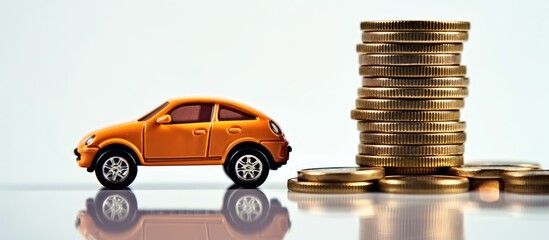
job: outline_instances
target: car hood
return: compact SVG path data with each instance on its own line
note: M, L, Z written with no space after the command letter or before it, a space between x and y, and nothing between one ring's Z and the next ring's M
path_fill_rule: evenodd
M99 142L98 140L106 139L115 137L119 137L124 138L127 136L132 135L142 130L144 122L134 121L126 122L108 126L103 128L98 129L87 134L80 142L84 141L91 136L94 135L96 136L96 141L93 142Z
M128 127L131 127L137 125L143 125L143 122L135 121L128 121L130 122L125 122L107 126L96 130L95 133L97 134L101 134L106 132L117 131L120 129L124 129Z

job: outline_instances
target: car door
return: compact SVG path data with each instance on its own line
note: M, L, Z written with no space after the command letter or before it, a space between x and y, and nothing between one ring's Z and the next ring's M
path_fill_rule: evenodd
M162 124L154 122L146 125L144 138L145 150L145 159L163 159L200 158L207 157L208 144L210 135L213 103L193 103L176 106L167 113L171 118L171 122Z
M220 104L218 107L217 116L213 123L211 134L211 141L209 155L215 157L222 156L225 152L230 144L239 138L248 137L256 130L253 124L257 117L240 109Z

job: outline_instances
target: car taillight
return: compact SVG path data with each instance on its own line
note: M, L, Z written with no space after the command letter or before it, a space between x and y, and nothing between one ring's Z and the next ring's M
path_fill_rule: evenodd
M271 129L275 134L279 135L283 134L282 133L279 127L272 121L271 120L269 124Z

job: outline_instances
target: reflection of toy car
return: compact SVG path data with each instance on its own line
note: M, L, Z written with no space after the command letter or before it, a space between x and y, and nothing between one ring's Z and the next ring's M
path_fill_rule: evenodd
M140 210L137 206L137 201L133 193L128 190L104 190L99 192L94 200L88 198L86 210L79 213L77 217L77 227L84 237L88 239L212 239L283 239L290 226L289 214L286 208L282 207L278 200L269 201L259 189L235 189L237 190L227 190L224 197L223 210Z
M98 130L86 136L74 151L77 156L78 166L87 168L89 172L95 171L98 181L107 188L116 189L127 187L135 179L137 172L137 165L150 166L189 165L224 165L225 173L238 185L244 187L257 187L265 181L270 169L274 170L287 162L291 148L277 124L265 115L247 106L226 100L207 98L190 98L186 99L174 99L164 103L138 120Z

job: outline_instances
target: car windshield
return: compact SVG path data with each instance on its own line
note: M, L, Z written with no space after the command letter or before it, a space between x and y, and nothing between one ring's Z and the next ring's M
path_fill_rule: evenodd
M137 120L140 121L145 121L149 119L157 113L167 105L168 105L169 102L165 102L147 114Z

